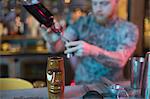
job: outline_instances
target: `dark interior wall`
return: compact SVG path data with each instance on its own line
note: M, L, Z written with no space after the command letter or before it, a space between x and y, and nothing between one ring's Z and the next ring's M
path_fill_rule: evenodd
M129 20L137 25L139 29L139 34L140 32L139 36L139 40L137 46L137 50L136 48L135 55L138 56L143 56L143 47L144 43L143 45L144 31L144 24L145 10L145 0L129 0L130 5L129 9L130 7L129 11L130 9L129 13L130 15Z
M145 9L145 0L128 0L128 14L129 12L128 16L128 20L132 22L138 26L139 32L139 39L138 41L136 50L133 56L144 56L143 49L144 51L144 25ZM129 60L126 65L124 69L124 75L126 79L130 79L130 64L131 66L130 60Z

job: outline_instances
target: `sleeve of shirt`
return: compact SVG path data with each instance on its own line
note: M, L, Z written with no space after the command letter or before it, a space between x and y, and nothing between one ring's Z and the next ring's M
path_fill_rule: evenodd
M68 26L64 33L64 37L70 41L73 41L79 39L79 32L81 29L84 22L85 20L86 22L86 18L82 17L80 17L75 23Z
M75 30L72 26L68 26L64 32L63 37L70 41L73 41L77 39L77 34Z
M125 35L123 37L122 41L119 45L117 49L118 53L119 52L121 56L120 58L122 59L120 59L122 63L119 64L125 65L125 64L129 58L130 56L131 58L131 56L134 52L135 51L139 36L139 32L137 27L133 25L129 25L129 26L130 27L126 28Z
M122 68L122 66L123 68L131 55L132 55L136 48L136 46L138 39L139 34L137 33L139 33L137 27L136 27L133 25L128 25L130 26L126 27L124 32L123 33L122 35L121 33L121 40L119 45L118 43L118 46L116 50L117 51L108 51L104 49L99 48L101 49L101 50L99 55L95 57L96 60L102 63L106 66L111 66L111 67L113 66Z

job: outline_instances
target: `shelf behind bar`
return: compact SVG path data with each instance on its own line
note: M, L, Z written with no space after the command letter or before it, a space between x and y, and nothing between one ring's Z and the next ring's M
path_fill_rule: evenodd
M23 40L28 39L26 40L31 39L36 39L34 40L38 39L42 39L42 37L38 36L34 37L29 35L9 35L5 36L2 36L1 35L0 40Z

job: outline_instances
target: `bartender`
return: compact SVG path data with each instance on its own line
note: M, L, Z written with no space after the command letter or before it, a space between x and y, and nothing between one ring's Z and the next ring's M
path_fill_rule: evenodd
M128 59L134 52L135 51L139 33L137 27L132 23L125 20L121 19L117 16L117 9L118 1L120 0L91 0L88 2L90 2L92 10L91 14L90 14L86 16L80 17L80 19L74 23L68 26L64 33L63 37L69 40L71 42L65 43L64 42L62 38L54 33L50 33L52 32L50 28L46 29L43 25L40 30L44 39L47 41L49 51L52 53L55 53L64 51L65 54L72 53L74 54L73 58L76 58L76 62L74 62L74 66L75 75L74 79L76 84L87 84L96 83L101 81L101 77L105 77L113 81L117 81L121 79L123 79L123 69ZM58 27L60 26L55 26Z

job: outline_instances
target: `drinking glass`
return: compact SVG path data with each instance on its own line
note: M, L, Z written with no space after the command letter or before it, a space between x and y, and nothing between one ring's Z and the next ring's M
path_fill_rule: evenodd
M116 99L129 99L129 95L127 91L126 92L125 88L118 84L114 84L110 86L109 85L109 89L113 95L114 94L116 97Z

